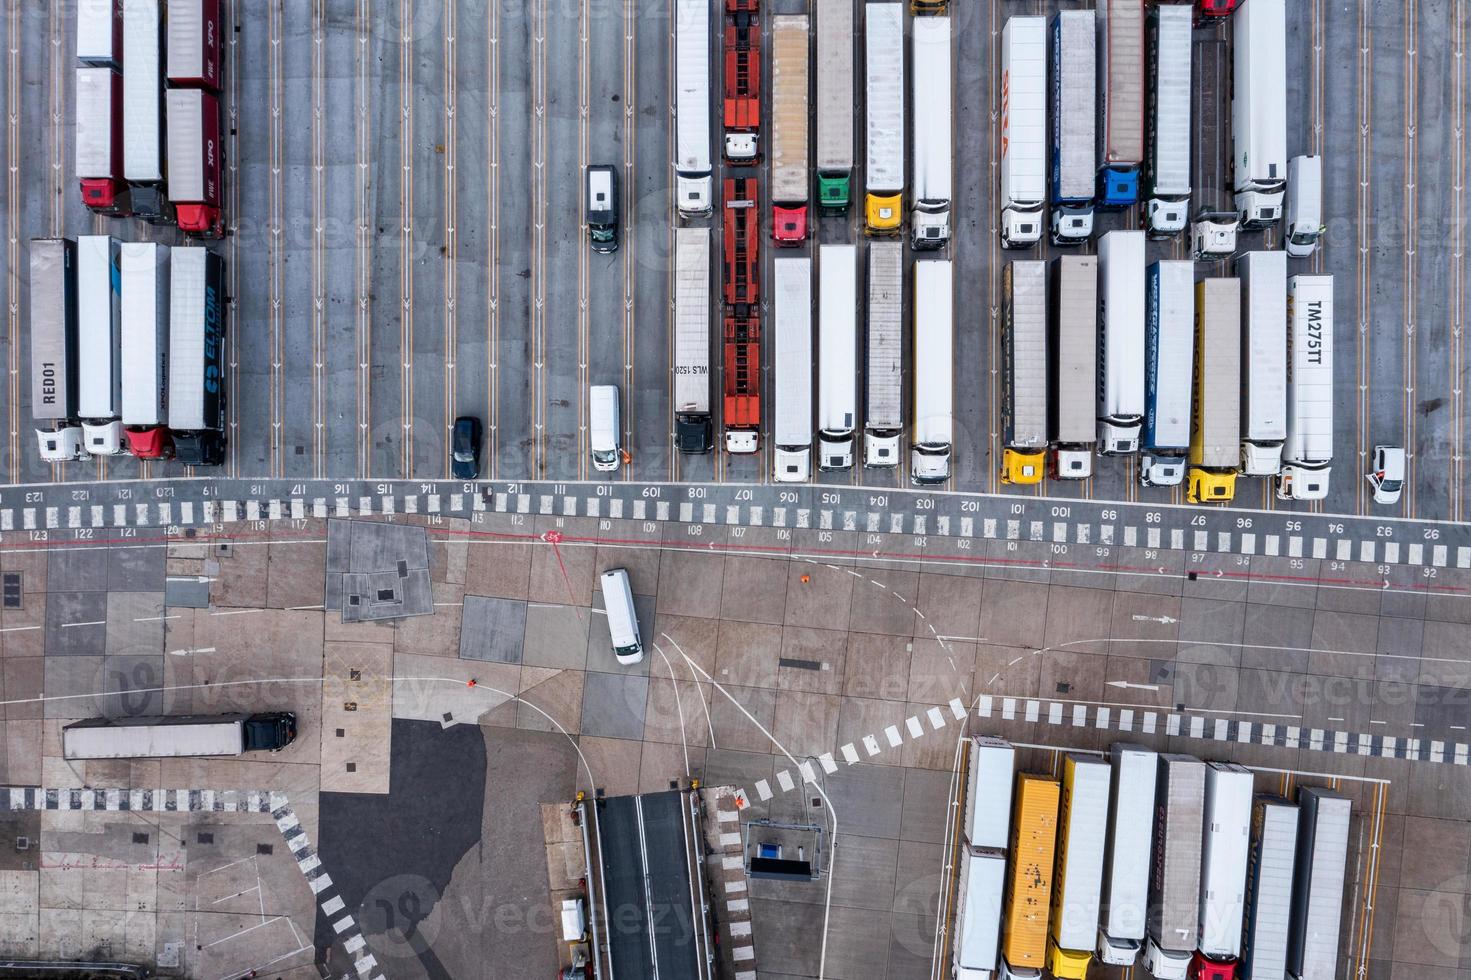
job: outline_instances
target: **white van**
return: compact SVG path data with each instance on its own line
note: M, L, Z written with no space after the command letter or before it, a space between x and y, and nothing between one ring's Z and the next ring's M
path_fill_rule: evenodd
M1322 211L1322 158L1317 156L1298 156L1289 160L1286 199L1285 251L1293 258L1306 258L1312 255L1323 232Z
M619 663L625 665L636 665L644 658L633 595L627 571L623 567L606 570L601 576L601 585L613 649Z
M620 418L619 411L619 391L616 385L596 385L589 388L589 415L590 451L594 469L601 472L613 472L619 468L621 452L619 441Z

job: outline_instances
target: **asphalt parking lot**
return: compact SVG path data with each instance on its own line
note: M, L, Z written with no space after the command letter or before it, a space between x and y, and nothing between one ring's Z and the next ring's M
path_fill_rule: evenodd
M590 382L619 384L631 461L618 478L765 482L764 461L672 455L669 418L670 32L666 7L613 2L567 6L543 0L515 9L478 0L246 5L227 2L226 96L232 133L227 146L229 235L231 442L228 476L440 478L447 472L446 434L459 413L487 421L487 477L571 479L587 473L584 391ZM1343 4L1312 0L1288 5L1289 153L1322 152L1326 161L1327 242L1302 268L1336 276L1337 463L1327 513L1373 511L1362 476L1374 444L1402 444L1410 450L1408 490L1393 514L1459 520L1465 510L1464 153L1466 11L1461 0ZM81 206L69 175L72 6L16 5L5 17L10 174L0 350L12 370L0 374L0 432L9 432L0 476L12 484L180 475L182 466L120 458L50 467L36 457L22 364L28 359L25 243L32 237L108 230L123 237L174 240L172 231L92 218ZM955 11L955 238L949 253L957 264L955 489L997 491L996 323L1003 261L995 236L997 57L1003 16L1055 10L1058 0L1030 0ZM626 235L616 255L594 255L584 245L578 203L582 165L610 161L624 167ZM1136 487L1130 460L1101 460L1090 482L1049 485L1048 494L1170 502L1171 491ZM819 241L860 241L858 217L818 219ZM822 483L890 485L904 474L862 471L821 475ZM1279 508L1267 488L1242 484L1242 505ZM1101 228L1131 226L1134 214L1103 216ZM1184 254L1176 241L1151 254Z

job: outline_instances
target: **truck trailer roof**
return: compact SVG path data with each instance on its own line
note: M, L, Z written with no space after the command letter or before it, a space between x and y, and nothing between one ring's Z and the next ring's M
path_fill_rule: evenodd
M1333 276L1298 275L1288 279L1287 312L1289 323L1289 385L1287 439L1284 445L1283 461L1305 464L1325 464L1333 458L1333 350Z
M1047 262L1039 260L1022 260L1009 262L1004 271L1003 289L1006 300L1001 334L1003 364L1002 427L1004 444L1015 448L1044 449L1048 442L1048 359Z
M1049 377L1052 394L1049 416L1051 441L1072 445L1093 443L1096 433L1098 263L1096 256L1064 255L1054 261L1050 286Z
M812 335L811 312L811 259L804 257L780 257L773 260L775 327L774 381L775 409L773 439L776 445L798 447L811 445L812 436Z
M865 369L866 394L865 405L867 427L877 429L896 429L903 426L903 329L902 312L903 290L903 243L896 241L871 241L868 245L867 351Z
M675 281L675 348L673 389L674 411L678 414L704 414L709 412L710 390L710 327L709 320L710 298L710 231L701 227L681 227L676 230Z
M1087 10L1065 10L1058 13L1053 21L1052 87L1050 128L1053 134L1052 178L1054 199L1058 201L1091 201L1094 196L1096 173L1097 80L1095 23L1093 13Z
M854 66L853 62L854 10L852 0L816 0L817 61L816 68L816 165L819 170L850 170L853 165Z
M1194 322L1195 283L1193 262L1189 260L1160 260L1150 265L1147 272L1146 377L1146 408L1143 446L1153 449L1186 449L1190 442L1191 407L1193 384L1195 329Z
M870 2L865 5L866 137L865 177L867 191L878 193L892 193L904 187L904 151L905 137L903 5L895 2Z

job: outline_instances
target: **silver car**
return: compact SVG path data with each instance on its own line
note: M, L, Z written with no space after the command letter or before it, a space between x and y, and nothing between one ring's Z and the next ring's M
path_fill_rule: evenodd
M1405 471L1405 452L1403 448L1391 446L1376 446L1374 450L1372 470L1366 475L1369 482L1374 489L1374 501L1380 504L1394 504L1400 501Z

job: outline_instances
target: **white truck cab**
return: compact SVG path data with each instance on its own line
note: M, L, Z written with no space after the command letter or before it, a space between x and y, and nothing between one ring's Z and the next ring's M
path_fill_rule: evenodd
M1224 213L1203 215L1193 222L1191 228L1192 256L1195 260L1223 259L1235 253L1238 225L1236 214Z
M758 147L758 135L754 133L729 132L725 133L725 157L733 163L742 162L753 162L757 159Z
M911 456L911 479L916 483L926 485L943 483L950 478L950 451L948 445L942 448L926 447L915 443Z
M797 449L787 449L777 445L773 451L773 477L776 482L807 482L810 478L810 447L801 447Z
M98 424L83 423L82 430L86 450L92 454L100 456L121 454L126 452L122 436L122 426L120 421L115 420Z
M1051 211L1050 238L1054 245L1064 246L1084 243L1092 236L1094 223L1094 213L1092 207L1070 207L1056 206Z
M869 467L896 467L899 461L900 439L899 434L877 434L869 431L864 437L864 466Z
M1306 258L1312 255L1325 228L1322 219L1322 158L1318 156L1296 156L1289 160L1286 199L1286 220L1284 247L1288 255L1295 258Z
M1141 944L1134 940L1120 939L1109 936L1101 927L1098 933L1097 952L1099 962L1106 965L1131 966L1135 964Z
M48 462L62 462L84 458L87 454L82 445L82 430L77 426L68 425L55 430L36 430L41 460Z
M1165 457L1146 453L1141 456L1139 473L1141 486L1179 486L1183 481L1186 465L1186 458L1182 456Z
M1052 476L1056 479L1065 480L1084 480L1092 477L1092 452L1088 449L1067 449L1059 448L1054 451Z
M1189 967L1193 952L1185 952L1162 949L1151 936L1146 942L1144 958L1144 966L1155 980L1186 980Z

